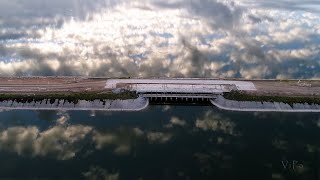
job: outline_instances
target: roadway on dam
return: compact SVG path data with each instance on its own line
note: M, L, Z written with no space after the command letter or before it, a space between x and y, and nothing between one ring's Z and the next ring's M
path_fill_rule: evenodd
M100 93L109 92L118 93L124 91L133 91L139 94L140 100L111 101L108 103L98 100L93 102L81 101L75 104L69 103L65 101L56 100L57 104L49 104L47 100L39 102L20 103L13 101L2 101L0 105L1 109L61 109L81 109L86 110L93 109L117 111L118 110L122 111L126 110L133 111L143 109L148 105L148 99L179 99L177 100L191 99L187 102L194 103L193 99L203 99L210 100L213 104L222 109L240 111L266 111L319 112L319 105L295 104L291 107L289 105L281 103L265 103L258 107L259 103L253 102L238 102L226 100L219 98L224 93L234 90L244 91L248 94L257 95L299 97L320 97L320 80L248 80L226 79L188 78L150 78L144 79L140 78L132 79L118 79L100 78L78 77L0 77L0 94L30 94L34 95L82 93Z
M195 78L173 78L125 79L92 78L88 77L0 77L0 94L10 93L29 94L63 93L84 92L110 92L116 88L127 88L144 92L165 92L169 89L178 91L185 90L185 93L195 92L212 93L210 92L218 93L227 92L235 88L253 94L261 95L284 96L307 96L311 97L316 96L320 96L320 80L257 80L217 79Z

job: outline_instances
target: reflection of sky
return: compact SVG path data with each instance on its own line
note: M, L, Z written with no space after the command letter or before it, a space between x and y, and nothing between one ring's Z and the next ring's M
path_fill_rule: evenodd
M254 78L320 78L320 46L319 37L320 31L319 2L313 1L281 0L277 1L255 0L239 0L232 2L225 0L182 1L178 0L167 1L153 0L119 1L107 0L82 1L74 0L63 1L35 0L26 1L10 0L0 1L0 75L78 75L101 76L142 76L195 77L231 77Z
M72 179L101 177L97 179L113 178L127 179L237 179L240 175L246 179L261 179L261 177L269 177L273 174L288 179L292 174L284 172L281 162L283 160L295 160L303 163L305 169L298 170L296 176L314 179L318 166L317 154L320 146L319 141L320 118L318 114L280 113L258 113L224 112L212 107L192 106L152 106L143 112L122 113L118 112L86 112L24 111L5 111L0 113L0 178L50 178L61 178Z

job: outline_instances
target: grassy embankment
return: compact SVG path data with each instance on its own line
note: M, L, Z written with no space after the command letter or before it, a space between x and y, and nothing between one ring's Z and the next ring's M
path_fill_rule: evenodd
M224 93L224 98L231 100L242 101L248 101L267 102L281 102L289 104L291 106L295 103L301 103L316 104L320 104L320 97L295 97L275 96L268 96L254 95L239 91L232 91L228 93Z
M87 93L78 93L58 94L38 94L34 95L18 94L0 94L0 102L3 101L13 100L20 103L23 103L35 101L36 102L44 100L49 100L49 101L52 105L56 99L61 100L63 100L69 102L78 103L79 100L85 100L89 101L98 100L105 101L103 100L128 99L133 99L137 98L137 96L135 92L131 92L127 91L128 92L124 92L117 94L111 93L91 93L93 92Z

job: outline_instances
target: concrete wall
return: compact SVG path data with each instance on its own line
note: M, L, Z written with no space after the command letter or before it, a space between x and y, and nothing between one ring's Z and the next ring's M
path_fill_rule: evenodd
M149 104L149 100L146 98L140 97L136 99L122 100L106 100L103 102L99 100L90 101L80 100L77 104L66 102L63 101L65 100L55 100L53 104L50 103L50 100L45 100L38 102L23 103L19 103L14 101L4 101L0 102L0 109L12 109L45 110L93 110L116 111L139 111L145 109Z
M218 96L217 98L213 100L212 98L211 103L221 109L227 110L238 111L248 111L269 112L320 112L320 105L314 104L310 105L306 103L304 104L299 103L295 103L292 107L288 104L280 102L262 102L240 101L228 100L226 99L222 96Z
M210 87L208 86L214 85L230 85L234 86L239 90L245 90L249 91L252 90L252 91L256 90L255 86L252 82L248 81L238 81L218 80L198 79L182 79L176 78L178 79L171 78L173 79L109 79L107 80L105 88L110 89L116 88L118 83L119 84L134 84L155 85L157 84L162 85L168 85L172 84L177 85L194 85L196 88L198 85L205 88L207 84L209 89ZM221 90L220 86L217 86L218 89L216 90Z

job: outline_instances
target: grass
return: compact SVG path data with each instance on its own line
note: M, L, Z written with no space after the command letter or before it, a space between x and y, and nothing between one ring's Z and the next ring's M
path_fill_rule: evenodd
M320 97L299 97L293 96L295 97L277 96L271 96L253 95L243 92L239 91L232 91L228 93L224 93L223 97L230 100L245 101L249 101L268 102L281 102L286 103L292 106L295 103L302 103L315 104L319 104L320 106Z
M35 102L45 100L49 100L52 105L56 99L75 103L76 104L80 100L85 100L90 101L99 100L103 101L107 99L113 99L111 100L120 99L134 99L138 97L135 92L126 91L118 94L111 93L94 93L90 92L86 93L79 93L59 94L38 94L34 95L22 94L0 94L0 102L3 101L7 101L11 100L21 103L19 102L23 103L35 101Z

